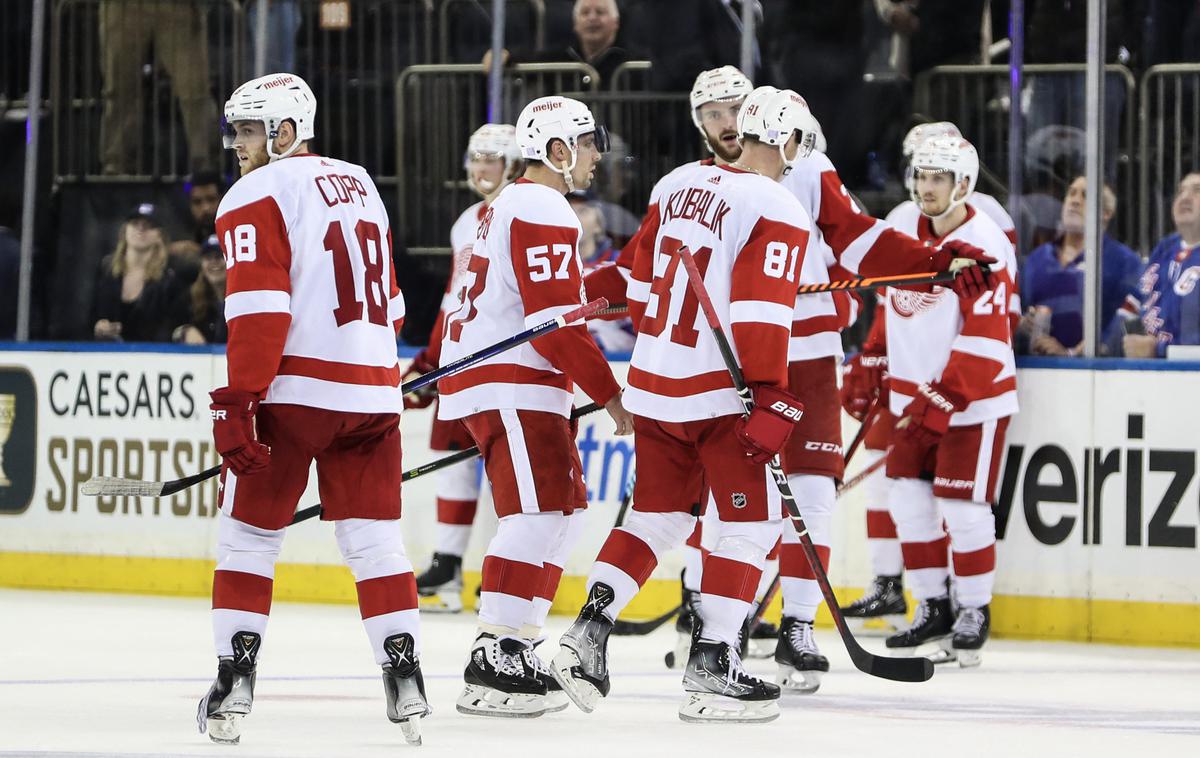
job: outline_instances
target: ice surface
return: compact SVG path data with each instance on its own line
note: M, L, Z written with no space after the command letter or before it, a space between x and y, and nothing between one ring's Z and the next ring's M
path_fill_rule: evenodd
M466 652L473 635L473 615L424 617L422 661L434 715L423 723L424 747L406 747L399 728L386 720L382 685L355 608L344 605L276 604L264 644L253 713L245 721L239 747L214 745L196 731L195 710L215 671L207 600L0 590L0 755L386 756L399 756L416 749L421 756L553 758L557 756L656 757L744 756L931 757L1200 755L1200 652L997 640L988 645L981 669L940 668L928 684L898 684L869 677L853 669L833 631L819 630L818 639L832 666L818 694L784 696L781 719L762 726L688 725L677 720L680 674L667 670L661 660L675 638L670 625L649 636L611 639L612 692L590 716L573 709L529 721L467 717L454 711ZM541 653L548 658L568 618L554 617ZM749 669L774 676L774 662L752 659Z

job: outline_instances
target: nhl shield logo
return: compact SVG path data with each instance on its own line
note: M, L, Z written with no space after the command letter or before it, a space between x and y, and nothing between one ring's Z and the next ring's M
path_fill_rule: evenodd
M732 506L736 509L742 509L746 507L747 499L745 493L735 492L732 495Z

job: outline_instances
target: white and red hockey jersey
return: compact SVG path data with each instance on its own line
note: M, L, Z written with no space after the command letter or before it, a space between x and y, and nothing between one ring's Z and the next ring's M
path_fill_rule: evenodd
M678 169L656 187L654 246L638 245L627 291L633 321L639 328L631 362L624 405L633 413L664 421L691 421L744 412L714 340L704 333L708 328L677 251L686 246L694 256L717 314L729 337L747 382L787 387L787 349L797 288L810 233L810 219L801 204L776 181L734 168L692 164L684 171Z
M900 418L922 383L936 381L968 402L966 407L952 415L951 426L965 426L1010 416L1018 411L1015 365L1008 314L1009 296L1014 285L1011 268L1004 250L1012 247L996 222L967 204L967 220L944 238L936 238L930 218L922 216L910 227L901 230L934 245L955 238L978 246L1001 262L991 266L992 289L972 300L961 299L949 287L934 286L923 290L888 288L884 295L891 412Z
M551 188L521 178L503 190L479 222L464 284L466 289L461 301L446 319L440 358L442 366L573 310L584 303L580 260L577 248L581 228L577 217L563 195ZM606 360L590 337L583 322L559 329L439 381L439 419L450 420L493 409L514 409L550 412L568 417L573 401L573 381L596 402L605 403L620 391Z
M228 386L265 395L263 402L295 404L338 411L399 413L403 406L395 339L404 318L404 303L393 272L391 231L387 214L374 183L362 167L331 158L307 154L275 161L239 179L222 199L215 222L227 266L225 313L228 324Z

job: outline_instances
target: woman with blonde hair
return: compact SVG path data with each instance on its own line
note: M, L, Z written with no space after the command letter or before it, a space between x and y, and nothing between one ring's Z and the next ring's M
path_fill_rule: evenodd
M151 204L142 204L125 220L115 251L102 260L94 291L92 314L94 337L99 340L130 341L167 341L173 324L169 314L180 287L174 272L168 265L168 252L161 225Z

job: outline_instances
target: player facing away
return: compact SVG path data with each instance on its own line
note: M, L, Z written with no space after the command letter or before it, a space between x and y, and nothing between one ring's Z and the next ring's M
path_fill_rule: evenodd
M993 252L996 261L987 277L989 289L977 297L963 297L942 286L908 290L889 288L885 296L890 411L897 419L886 467L889 509L896 528L913 596L918 602L912 626L887 638L887 648L912 651L927 641L942 641L945 659L956 657L962 667L979 665L981 649L988 637L995 564L995 524L991 506L1007 425L1018 407L1008 302L1013 285L1010 260L1004 253L1011 244L997 224L968 203L979 168L975 147L960 137L937 137L922 144L913 155L914 199L923 214L907 231L933 244L949 239L960 239ZM946 588L949 572L948 548L954 565L956 617Z
M901 547L888 508L888 478L876 474L863 484L867 499L866 530L873 580L864 595L843 609L847 618L862 620L866 631L893 633L902 625L907 609L903 588ZM847 364L842 391L843 406L851 416L863 422L872 401L876 402L878 410L864 442L864 455L868 466L885 456L896 419L889 411L886 382L887 364L884 309L881 302L877 307L876 318L861 353ZM1017 269L1015 251L1016 232L1011 219L997 200L976 190L967 200L970 207L994 220L1011 243L1002 252L1014 284L1008 298L1010 325L1013 329L1020 318L1021 305L1017 285ZM914 126L903 139L902 148L905 165L905 186L911 196L915 191L912 157L923 143L938 137L963 138L958 128L949 121ZM917 225L922 214L919 204L910 199L900 204L888 214L887 221L898 228L911 229Z
M469 261L475 241L475 233L489 206L499 193L524 171L514 127L506 124L484 124L469 139L464 164L468 184L482 199L464 210L451 228L450 239L452 253L451 272L429 345L415 356L408 373L423 374L435 369L439 363L446 316L457 309L465 295ZM419 595L430 599L422 603L421 610L456 612L462 609L462 558L468 543L480 493L479 466L471 459L439 471L436 486L436 543L430 566L416 580ZM461 420L448 421L437 418L435 413L431 428L430 450L451 452L471 448L475 443ZM431 392L421 400L408 406L426 407L435 400Z
M488 716L537 716L568 704L548 669L533 650L561 577L563 564L583 525L586 491L570 413L574 384L611 414L619 435L632 433L632 419L622 406L621 391L608 364L583 325L575 323L439 382L439 417L444 420L462 419L482 454L499 522L483 563L478 635L472 646L457 707L460 712ZM564 195L587 188L607 143L607 134L582 102L563 97L542 97L526 105L516 125L517 141L528 164L523 176L503 190L479 221L461 304L447 319L440 358L444 364L579 307L584 301L578 242L581 226Z
M363 167L309 153L308 142L314 137L315 97L300 76L284 73L254 79L235 90L225 106L225 147L236 152L242 177L222 199L216 223L228 271L225 314L229 324L227 385L210 393L215 449L223 456L212 617L218 664L217 679L198 707L199 728L217 742L237 743L241 718L251 711L257 664L271 605L274 564L315 459L324 520L333 521L337 543L355 578L360 611L376 662L382 666L388 718L401 725L408 742L420 743L419 719L430 712L423 691L415 581L400 535L401 442L398 419L403 406L395 339L404 315L404 300L395 283L388 216L375 186Z
M615 619L643 584L664 552L680 545L694 528L693 507L707 483L722 521L713 551L705 557L696 631L684 675L685 696L678 713L684 721L761 722L777 719L780 688L745 672L738 653L739 635L758 584L766 555L779 537L783 514L779 492L763 464L783 448L803 408L787 388L787 350L796 291L809 235L809 217L800 204L777 181L805 149L804 102L794 92L761 86L747 97L739 112L737 129L744 148L737 162L721 166L697 166L661 190L654 246L638 246L627 296L638 335L631 361L627 402L633 414L637 467L633 506L624 525L611 531L589 575L587 602L563 638L551 668L576 705L589 712L610 689L606 643ZM747 420L713 339L704 334L696 297L689 285L678 251L685 247L692 253L754 394L755 407Z

